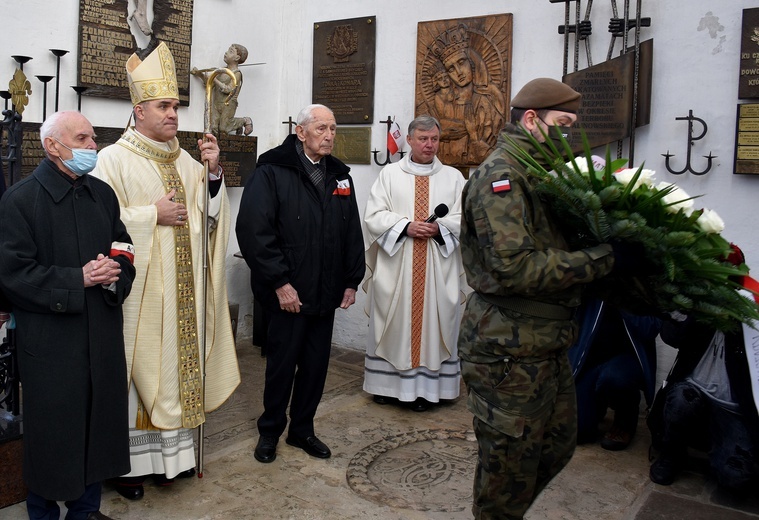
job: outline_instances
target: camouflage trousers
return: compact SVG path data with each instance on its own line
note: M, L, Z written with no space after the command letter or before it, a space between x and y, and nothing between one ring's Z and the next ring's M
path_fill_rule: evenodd
M473 363L461 360L462 375L468 389L468 407L474 414L473 424L478 444L478 460L474 481L472 509L475 519L521 519L538 494L548 483L571 459L576 443L576 407L575 388L566 351L562 351L546 359L508 359L490 363Z

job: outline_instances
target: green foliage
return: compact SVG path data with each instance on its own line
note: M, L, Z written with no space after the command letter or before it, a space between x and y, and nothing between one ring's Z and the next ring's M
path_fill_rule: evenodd
M534 156L515 141L510 142L510 153L536 180L536 191L549 205L572 249L579 249L613 241L627 241L640 243L645 251L646 274L628 278L612 275L594 284L590 291L634 312L659 314L677 311L692 316L701 322L720 330L735 330L740 322L759 322L759 308L756 303L737 292L742 287L734 280L747 273L747 266L736 267L723 261L731 251L729 242L718 233L707 233L698 224L704 210L691 208L694 196L672 201L680 192L675 184L654 188L652 174L641 165L624 183L615 174L628 162L624 159L612 160L607 147L605 166L599 170L594 167L587 138L583 133L583 157L575 157L565 139L559 147L549 139L543 144L525 132L538 154Z

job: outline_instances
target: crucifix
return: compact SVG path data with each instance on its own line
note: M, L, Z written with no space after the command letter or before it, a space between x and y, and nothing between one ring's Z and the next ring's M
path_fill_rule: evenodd
M292 134L292 130L293 126L297 126L297 123L293 120L291 116L288 116L288 120L287 121L283 121L282 124L287 124L288 126L288 134Z

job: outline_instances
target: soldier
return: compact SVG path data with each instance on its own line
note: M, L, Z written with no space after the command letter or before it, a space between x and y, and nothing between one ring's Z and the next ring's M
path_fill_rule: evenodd
M462 255L468 282L475 292L468 298L459 337L462 374L468 389L468 406L474 415L474 428L480 449L474 484L473 512L476 519L520 519L541 490L570 461L576 442L576 412L575 391L567 353L577 331L573 315L583 285L609 273L614 265L613 247L606 244L578 251L569 251L567 242L552 223L548 208L535 192L525 169L510 154L506 136L532 153L536 152L526 135L530 134L540 141L559 138L554 132L566 133L576 121L581 94L561 82L541 77L526 84L512 101L511 123L507 125L494 151L473 174L464 189L461 235Z

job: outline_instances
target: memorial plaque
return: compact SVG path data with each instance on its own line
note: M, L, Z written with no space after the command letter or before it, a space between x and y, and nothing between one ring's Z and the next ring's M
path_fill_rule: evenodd
M734 174L759 174L759 103L738 104L737 115L735 157Z
M376 16L314 23L313 73L312 102L325 105L333 111L338 124L364 124L373 123L376 38Z
M219 138L220 154L220 163L224 172L225 186L230 187L242 187L249 176L255 168L257 157L257 137L229 135ZM45 157L44 150L41 143L39 131L41 123L22 123L23 135L21 177L24 178L31 174ZM177 135L181 146L198 161L200 156L197 145L197 140L203 137L201 132L179 131ZM97 138L98 150L116 142L124 132L122 128L94 127Z
M138 51L137 41L128 22L129 0L80 0L79 50L78 57L78 85L87 88L82 95L130 100L125 67L126 62L133 52ZM175 61L180 101L182 105L188 105L189 101L191 41L192 35L193 0L153 0L153 22L143 30L152 31L145 55L163 41L169 46ZM139 15L132 12L133 16L146 20L144 14Z
M367 127L354 128L342 127L338 127L335 137L332 155L347 164L370 164L371 152L370 153L371 141L371 128Z
M563 81L582 94L582 99L578 114L579 127L583 129L592 149L630 136L633 101L635 54L632 50L620 56L565 76ZM639 63L638 102L636 114L636 127L648 124L650 120L651 76L651 68L653 52L653 40L647 40L640 44L641 57ZM582 133L573 131L571 144L574 150L582 150Z
M740 69L739 88L738 97L742 99L752 99L759 98L759 8L743 9L743 17L741 39L741 50Z
M512 14L501 14L478 17L420 22L417 29L416 82L415 116L429 114L438 118L442 129L438 156L444 164L459 167L474 167L479 165L494 148L500 132L509 119L512 30Z

